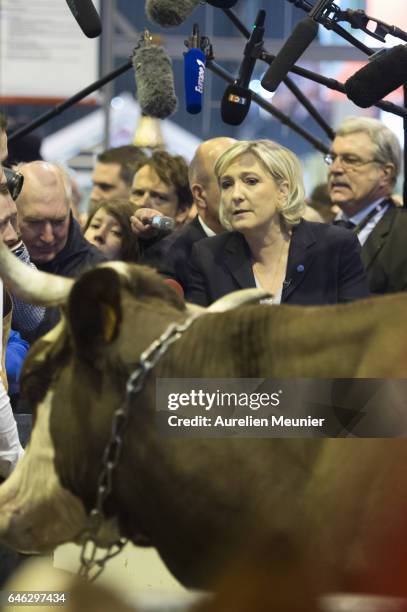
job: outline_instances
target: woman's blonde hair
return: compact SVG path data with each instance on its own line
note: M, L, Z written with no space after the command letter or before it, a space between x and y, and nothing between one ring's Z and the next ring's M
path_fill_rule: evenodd
M215 165L214 171L218 181L232 162L246 153L251 153L256 156L265 169L272 177L278 186L285 182L288 187L287 197L279 211L287 225L294 225L299 223L305 210L305 192L303 182L302 168L296 155L288 149L271 140L262 139L254 141L240 141L228 148L218 159ZM221 190L219 217L221 224L228 230L233 229L225 213Z

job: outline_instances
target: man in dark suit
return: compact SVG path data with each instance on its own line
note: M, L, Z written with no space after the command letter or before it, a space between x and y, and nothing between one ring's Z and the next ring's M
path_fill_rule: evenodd
M190 222L180 229L162 240L145 252L143 261L156 267L165 277L175 279L183 288L185 292L187 289L187 276L188 263L193 245L198 241L204 238L215 235L224 231L219 219L219 206L220 192L213 170L217 158L236 141L231 138L219 137L205 141L198 147L189 167L189 182L198 215Z
M328 165L328 185L330 198L333 203L339 205L342 211L334 222L349 227L357 235L362 247L362 261L366 270L371 293L382 294L407 290L407 250L405 246L407 235L407 212L403 209L396 207L391 197L400 169L401 155L400 146L396 135L377 119L353 117L346 120L339 126L329 154L325 158Z

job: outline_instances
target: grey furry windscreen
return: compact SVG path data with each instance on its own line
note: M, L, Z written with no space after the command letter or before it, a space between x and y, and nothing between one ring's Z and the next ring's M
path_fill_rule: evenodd
M136 86L136 97L140 105L142 114L160 119L164 119L172 115L177 109L178 103L177 98L175 93L171 60L162 47L153 45L149 46L141 46L135 50L133 57L133 65L135 70Z

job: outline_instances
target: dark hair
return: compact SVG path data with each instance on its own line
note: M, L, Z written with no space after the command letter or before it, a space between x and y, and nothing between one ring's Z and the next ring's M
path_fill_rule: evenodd
M184 158L178 155L172 155L165 151L156 149L143 165L146 165L151 167L165 184L174 186L178 198L179 206L181 210L187 209L191 207L193 202L193 197L190 189L188 175L188 166Z
M130 217L134 214L134 207L128 200L122 199L108 199L96 202L92 202L89 215L83 230L84 235L96 213L101 209L105 210L109 215L113 216L120 226L122 231L122 243L120 257L120 261L133 262L138 261L139 253L139 246L138 239L131 229Z
M108 149L101 153L97 157L97 161L107 164L116 164L120 165L120 177L127 185L131 186L134 175L141 166L144 165L148 157L139 147L132 145L125 145L119 147Z

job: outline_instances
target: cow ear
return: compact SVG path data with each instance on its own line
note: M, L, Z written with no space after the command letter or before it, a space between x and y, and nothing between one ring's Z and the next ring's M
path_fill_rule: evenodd
M122 319L121 300L121 288L120 275L113 269L106 267L101 267L87 272L78 279L71 290L68 302L68 319L76 347L82 352L92 353L96 350L113 342L118 336Z

